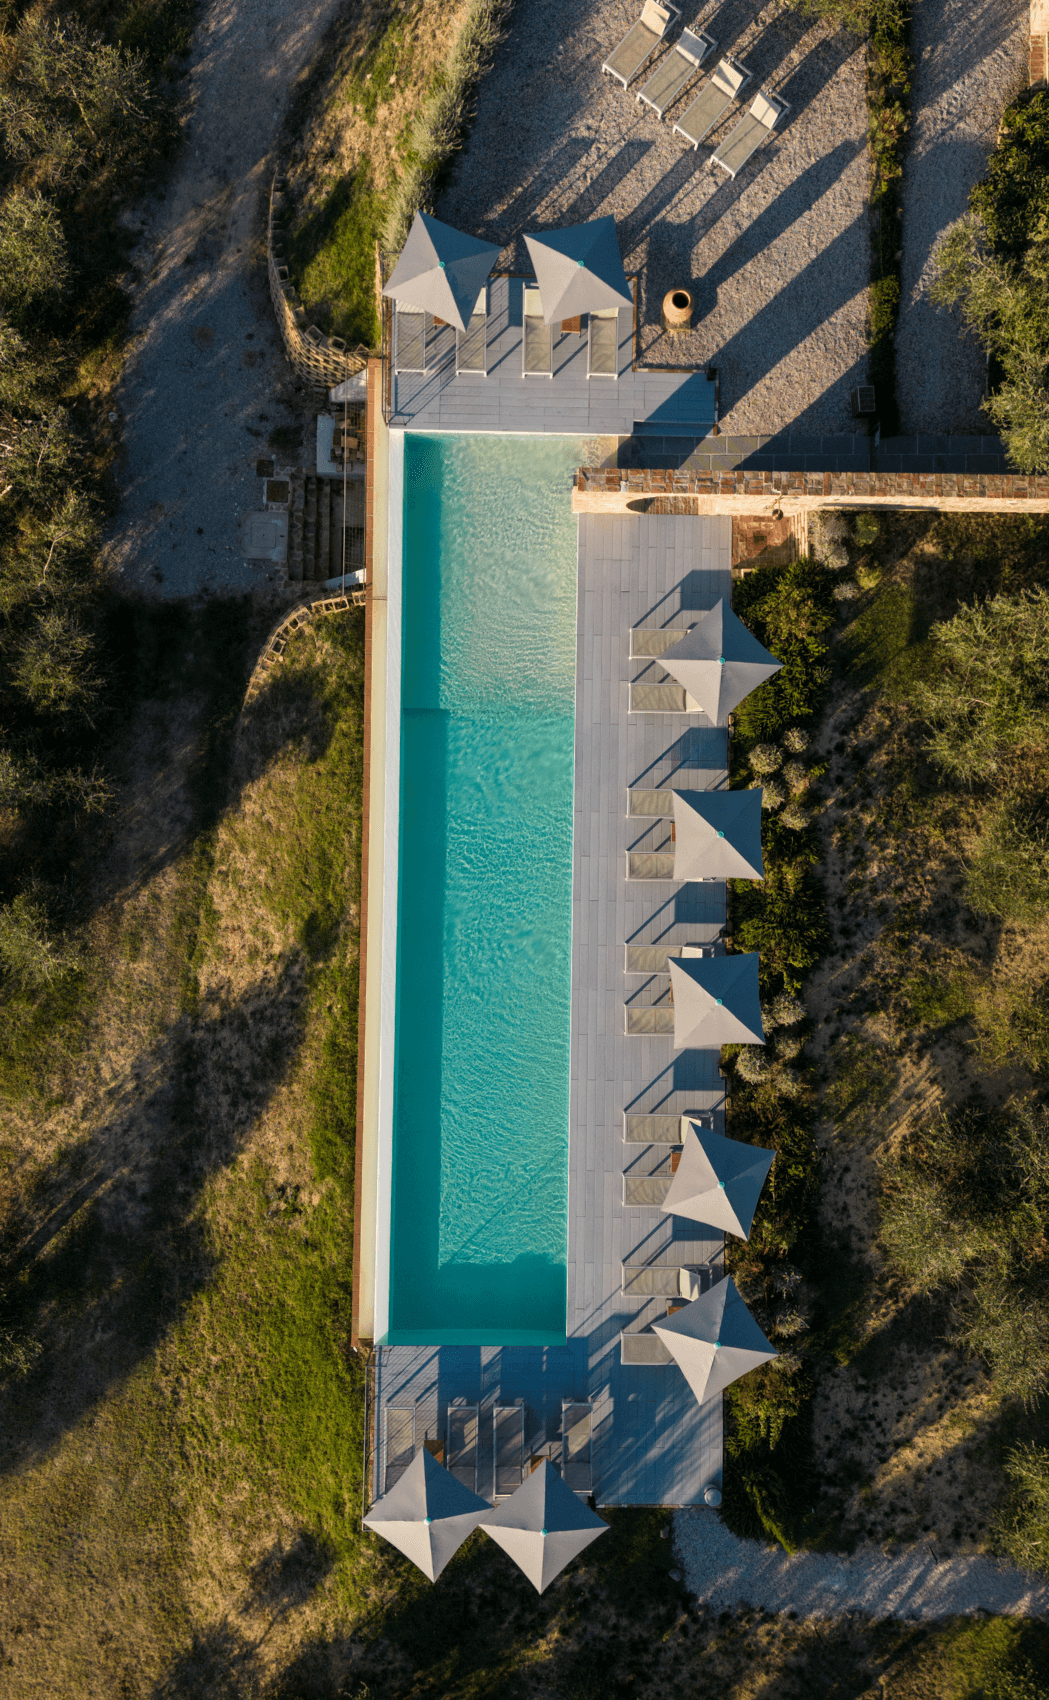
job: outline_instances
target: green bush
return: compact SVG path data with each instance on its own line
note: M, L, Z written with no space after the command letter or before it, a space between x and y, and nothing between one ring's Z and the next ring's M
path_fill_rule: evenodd
M79 956L56 938L43 905L27 892L21 892L8 906L0 908L0 973L8 983L24 993L38 991L80 967Z
M963 607L954 618L932 627L933 664L913 689L914 706L932 727L927 746L933 759L949 776L968 783L992 779L1019 751L1043 751L1049 733L1049 593L1040 588L1017 596L999 596Z
M973 189L969 205L980 218L993 248L1004 257L1020 262L1032 240L1044 241L1049 235L1049 91L1038 91L1008 109L1003 116L998 144L990 159L987 177Z
M0 205L0 307L7 316L26 328L33 328L42 313L50 315L63 301L71 280L71 268L65 235L54 206L39 194L14 191ZM9 343L9 347L15 355L19 345Z
M1006 1473L1013 1487L1009 1503L995 1518L994 1535L997 1548L1022 1567L1049 1572L1049 1449L1029 1444L1011 1449L1006 1461Z
M922 1293L953 1287L959 1296L954 1341L971 1354L984 1357L1007 1394L1031 1404L1049 1379L1049 1287L1041 1253L1049 1235L1049 1107L1021 1101L1002 1112L971 1106L940 1116L884 1161L885 1184L881 1238L891 1264Z
M1049 824L1044 803L1030 805L1010 795L990 810L966 876L966 898L972 908L979 913L1025 924L1037 922L1049 911Z
M734 605L737 615L782 664L781 670L747 698L734 715L736 734L743 745L777 734L793 724L813 718L822 706L831 675L826 660L829 650L829 634L834 618L832 575L820 564L803 557L785 567L763 567L748 575L735 586Z

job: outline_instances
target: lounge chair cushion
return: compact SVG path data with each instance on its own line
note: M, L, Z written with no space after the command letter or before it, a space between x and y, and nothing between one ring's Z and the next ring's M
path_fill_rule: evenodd
M658 4L656 0L645 0L645 4L642 10L640 21L657 36L662 37L670 23L672 15L671 11Z
M774 127L785 109L784 104L770 99L762 94L758 94L752 103L750 109L753 116L770 129Z
M734 98L749 78L749 72L741 65L731 60L721 59L712 77L712 82L724 92Z

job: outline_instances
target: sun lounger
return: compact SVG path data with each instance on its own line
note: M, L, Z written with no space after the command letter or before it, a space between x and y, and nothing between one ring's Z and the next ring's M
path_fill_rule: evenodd
M618 378L618 309L611 308L589 314L588 333L588 378L607 376L613 378Z
M674 1014L672 1006L668 1004L657 1006L625 1006L625 1032L627 1036L672 1036L674 1032Z
M638 102L649 104L660 118L678 98L693 75L717 45L713 39L701 31L697 34L686 28L669 53L663 58L636 97Z
M729 58L722 58L710 80L672 128L679 133L696 149L721 120L752 75L742 64Z
M588 1495L592 1489L592 1408L590 1402L564 1401L562 1405L562 1479L573 1492Z
M537 376L552 377L552 327L543 324L543 309L538 288L526 287L524 291L523 316L523 376Z
M734 178L773 129L788 108L788 103L777 97L759 93L748 110L739 120L729 135L712 156L712 162L722 167Z
M623 1203L625 1207L639 1208L658 1207L662 1205L670 1186L672 1178L670 1174L659 1176L623 1176Z
M635 1144L663 1144L678 1145L683 1143L688 1122L693 1121L707 1127L713 1127L713 1115L708 1111L696 1111L682 1115L657 1114L649 1115L624 1113L624 1142Z
M456 374L473 373L486 376L486 325L487 285L481 290L465 333L456 329Z
M669 960L692 956L712 955L716 953L716 946L712 943L697 943L682 945L655 944L651 945L625 945L625 972L629 974L664 975L669 973Z
M478 1437L478 1407L474 1405L458 1404L449 1406L447 1414L447 1467L453 1476L472 1491L476 1493Z
M622 1365L651 1366L667 1365L673 1361L672 1356L657 1334L648 1330L638 1331L622 1331L621 1336L621 1361Z
M629 658L634 660L658 658L686 635L695 622L689 624L663 628L649 627L631 628Z
M524 1473L524 1410L523 1401L513 1405L493 1407L494 1492L497 1497L511 1494L520 1486Z
M403 310L397 307L394 313L394 365L398 372L420 372L425 370L426 331L424 313L411 310Z
M650 1264L623 1264L621 1289L624 1296L682 1298L688 1300L697 1297L712 1284L711 1271L707 1265Z
M415 1452L415 1406L401 1407L387 1405L385 1409L385 1460L383 1493L388 1493L400 1478L413 1460Z
M639 73L666 34L671 25L680 15L679 8L653 0L646 0L640 17L602 65L602 70L617 79L626 88Z
M628 713L693 714L702 712L699 706L689 697L683 687L675 683L652 684L637 680L629 685Z

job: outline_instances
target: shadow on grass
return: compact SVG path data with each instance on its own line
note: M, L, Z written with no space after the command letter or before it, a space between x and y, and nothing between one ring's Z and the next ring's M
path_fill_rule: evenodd
M0 1393L0 1469L19 1469L39 1459L116 1383L147 1357L214 1273L214 1254L197 1208L208 1177L233 1162L246 1135L290 1071L299 1049L307 986L303 962L289 961L275 983L260 983L219 1015L194 1022L181 1018L133 1068L135 1085L127 1087L102 1125L42 1178L4 1225L0 1329L16 1341L31 1341L35 1359L28 1374L8 1378Z

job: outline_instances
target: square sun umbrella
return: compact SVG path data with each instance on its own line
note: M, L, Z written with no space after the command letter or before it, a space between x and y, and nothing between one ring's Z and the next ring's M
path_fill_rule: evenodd
M664 1321L652 1324L655 1332L676 1360L701 1406L738 1378L778 1355L750 1314L730 1276Z
M414 310L430 313L466 332L479 294L501 250L496 246L463 233L425 213L417 212L396 266L382 294Z
M744 790L704 791L673 791L674 833L674 879L683 881L719 878L763 879L761 831L762 788Z
M661 1208L666 1213L682 1216L747 1240L756 1206L776 1152L725 1137L690 1121L687 1129L679 1164Z
M674 1013L674 1049L716 1049L727 1043L764 1043L764 1035L761 1017L758 978L759 953L740 953L720 957L669 959Z
M481 1519L480 1527L506 1551L541 1594L573 1558L609 1529L609 1525L588 1508L544 1459L505 1503Z
M614 307L633 307L634 303L625 275L618 245L614 218L609 215L582 224L525 237L539 289L545 324L550 325L586 312L591 313Z
M390 1491L374 1503L363 1520L365 1525L388 1541L418 1566L430 1580L434 1582L459 1548L492 1507L455 1478L423 1447Z
M725 725L728 714L751 692L783 666L755 638L722 599L713 608L702 614L695 625L659 658L660 663L684 688L714 724Z

